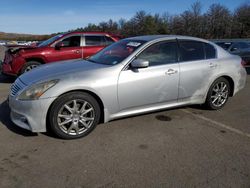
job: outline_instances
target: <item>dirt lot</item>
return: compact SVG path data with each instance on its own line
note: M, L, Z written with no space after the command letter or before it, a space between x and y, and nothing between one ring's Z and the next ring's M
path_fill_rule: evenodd
M190 107L175 109L133 117L123 119L100 125L88 136L82 139L67 141L55 138L49 134L34 134L19 128L12 124L9 117L9 109L5 101L8 94L10 84L13 80L0 75L0 187L60 187L152 187L243 187L250 188L250 107L250 74L248 78L248 83L245 89L232 98L222 111L207 111L197 107Z

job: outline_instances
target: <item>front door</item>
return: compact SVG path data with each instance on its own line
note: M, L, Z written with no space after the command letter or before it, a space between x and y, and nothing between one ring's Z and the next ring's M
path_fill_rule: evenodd
M67 37L62 40L61 39L62 45L63 46L59 49L53 48L50 55L49 53L47 56L50 62L68 60L74 59L78 59L82 58L83 50L82 51L81 40L81 36L79 35L75 35L77 36L71 36Z
M156 43L147 48L141 53L137 57L137 59L141 59L149 61L149 67L145 68L136 69L128 68L120 73L118 84L118 98L119 102L120 110L124 110L135 107L139 107L153 105L173 101L177 101L178 95L179 69L179 65L177 62L177 45L175 41L168 41Z

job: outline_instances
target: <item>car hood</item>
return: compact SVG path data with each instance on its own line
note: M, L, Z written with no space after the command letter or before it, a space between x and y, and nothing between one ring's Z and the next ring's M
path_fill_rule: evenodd
M56 62L49 64L42 65L32 70L21 75L19 78L25 85L29 85L34 83L41 82L54 79L60 79L65 78L68 76L72 76L85 73L90 73L94 70L98 70L109 66L101 64L94 63L84 60L70 60L68 61L64 61Z
M29 46L17 45L13 45L11 46L7 46L8 48L8 52L11 54L15 54L21 51L22 51L22 53L26 52L27 51L37 49L37 47L35 46Z

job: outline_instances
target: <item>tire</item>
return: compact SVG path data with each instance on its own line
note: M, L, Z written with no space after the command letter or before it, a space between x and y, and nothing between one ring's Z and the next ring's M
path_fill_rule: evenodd
M30 61L26 63L25 64L21 70L20 74L21 73L22 74L31 70L34 68L36 68L36 67L41 65L41 63L36 61Z
M228 80L222 77L214 81L212 85L211 85L209 90L207 94L205 105L208 109L214 110L218 110L220 109L227 103L231 89Z
M50 129L59 137L65 139L74 139L86 136L93 130L99 122L101 113L100 107L96 99L87 93L83 92L71 92L66 94L65 94L60 97L52 104L51 109L49 113L49 119Z

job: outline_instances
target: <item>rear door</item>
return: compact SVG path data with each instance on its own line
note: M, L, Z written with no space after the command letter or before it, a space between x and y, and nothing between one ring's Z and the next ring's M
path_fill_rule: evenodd
M103 35L85 35L84 38L83 56L83 58L87 58L93 55L104 48L105 47L113 43L114 41L114 40L107 36Z
M218 61L216 58L216 51L214 47L210 44L202 42L189 40L178 40L179 46L179 52L180 74L179 96L179 100L186 99L190 98L203 97L206 92L208 86L216 71L218 71Z
M70 35L72 36L67 36L64 38L60 40L63 44L63 45L60 49L56 49L54 46L51 51L50 54L46 54L50 62L57 61L67 60L74 59L81 59L83 55L82 42L82 36L80 35Z

